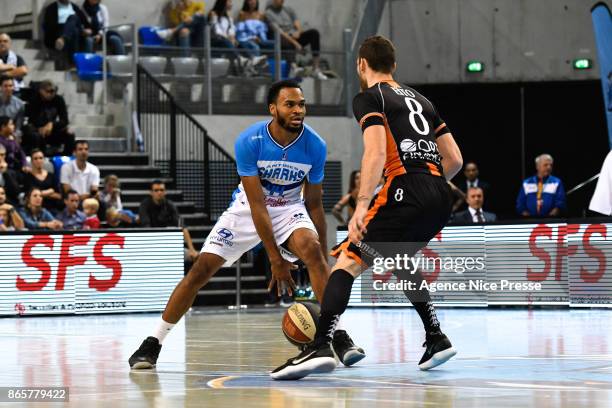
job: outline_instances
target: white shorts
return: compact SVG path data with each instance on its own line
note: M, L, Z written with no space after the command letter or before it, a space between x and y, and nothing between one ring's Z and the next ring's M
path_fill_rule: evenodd
M249 206L236 200L220 217L208 236L202 248L201 253L213 253L225 259L225 267L230 266L246 252L258 245L262 241L256 231ZM316 229L303 203L279 207L267 207L271 220L274 237L283 257L290 262L295 262L298 258L280 245L286 242L294 231L301 228L310 229L316 233Z

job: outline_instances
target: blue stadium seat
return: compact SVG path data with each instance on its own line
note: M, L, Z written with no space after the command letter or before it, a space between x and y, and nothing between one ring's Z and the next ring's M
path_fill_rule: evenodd
M283 80L288 79L289 74L290 70L290 64L285 60L281 60L281 79ZM268 58L269 69L270 74L274 79L275 71L275 59L273 58Z
M148 26L143 26L138 29L139 34L140 44L147 46L159 46L164 44L164 40L160 38L157 34L158 27Z
M74 59L76 66L79 79L86 81L98 81L103 79L103 60L102 56L92 53L74 53Z

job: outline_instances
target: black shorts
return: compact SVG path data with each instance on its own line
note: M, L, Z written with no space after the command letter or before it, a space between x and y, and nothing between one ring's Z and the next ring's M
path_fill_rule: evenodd
M415 243L411 247L409 256L413 255L426 245L446 224L450 217L453 200L451 190L444 178L426 174L405 174L388 178L380 192L374 197L365 220L367 230L362 241L365 244L381 244L397 242L408 243ZM342 251L363 266L370 266L376 254L364 252L347 238L341 243L335 246L331 252L331 256L338 257Z

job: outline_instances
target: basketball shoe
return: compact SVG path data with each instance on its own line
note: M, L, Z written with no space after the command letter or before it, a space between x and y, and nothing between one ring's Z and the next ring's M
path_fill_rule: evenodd
M363 349L355 345L351 338L345 330L336 330L334 333L332 343L333 349L341 362L348 367L365 358L365 353Z
M129 364L132 369L149 369L155 367L161 348L162 347L157 338L149 336L143 342L139 348L129 359Z
M314 341L306 346L296 357L290 359L284 364L272 371L269 375L276 380L297 380L314 373L325 373L333 371L336 368L337 364L331 345L325 341Z
M426 349L421 359L418 364L418 367L422 370L428 370L444 363L454 356L455 356L457 352L453 347L446 335L439 331L437 332L430 332L426 333L426 339L423 345Z

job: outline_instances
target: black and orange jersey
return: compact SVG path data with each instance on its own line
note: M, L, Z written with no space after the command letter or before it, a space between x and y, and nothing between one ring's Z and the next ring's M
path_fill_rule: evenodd
M446 125L431 102L412 88L399 86L396 82L380 82L360 93L354 98L353 105L354 114L363 131L368 127L374 125L381 125L385 127L386 133L386 152L385 173L387 177L411 173L423 173L443 177L443 172L440 155L436 143L436 138L450 132Z

